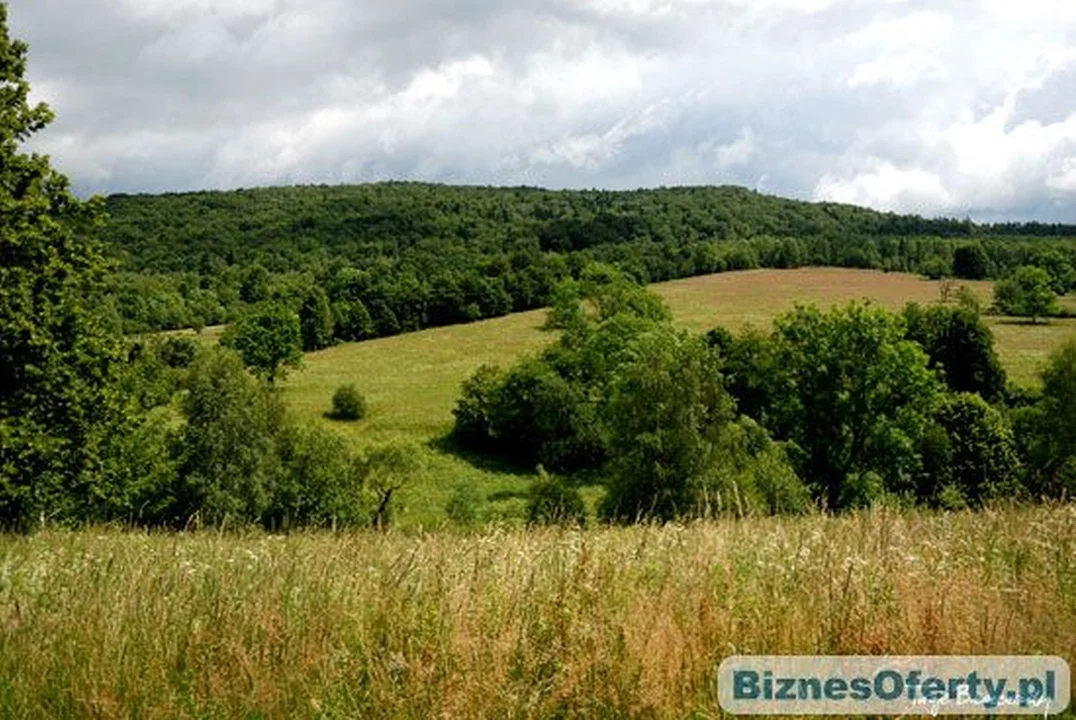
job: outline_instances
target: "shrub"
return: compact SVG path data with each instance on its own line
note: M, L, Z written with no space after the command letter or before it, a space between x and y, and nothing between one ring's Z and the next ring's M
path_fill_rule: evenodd
M1020 481L1023 471L1017 455L1013 431L1005 417L976 394L961 393L947 397L934 419L945 432L947 437L942 456L948 463L936 463L934 485L938 494L947 485L958 491L969 505L978 505L988 500L1019 495L1022 489Z
M1057 314L1059 309L1050 274L1044 269L1034 266L1024 266L1019 268L1009 277L997 283L995 287L995 304L998 310L1006 315L1029 317L1033 323L1042 318Z
M930 358L931 366L942 371L950 391L979 393L988 401L995 401L1004 393L1006 382L1005 372L995 352L993 334L975 309L964 305L953 307L935 305L924 308L914 303L909 303L902 312L906 325L905 338L918 343Z
M461 443L476 448L481 448L490 442L492 435L493 410L502 381L502 374L495 366L482 365L463 383L461 395L453 411L456 421L453 433Z
M369 522L373 508L373 500L365 485L369 471L362 458L339 434L318 426L307 426L288 423L276 439L281 462L281 472L272 490L270 507L262 523L271 530L289 530L300 527L338 528L364 525Z
M183 408L187 421L181 437L180 482L165 519L183 525L193 520L214 527L243 525L260 522L270 503L273 485L278 479L280 469L276 437L283 421L283 408L278 397L248 374L236 354L223 349L216 349L199 357L192 366Z
M338 388L333 396L330 417L338 420L353 421L363 418L366 413L366 403L364 398L351 383Z
M198 353L200 347L196 341L188 337L172 336L163 340L157 348L157 355L163 363L172 368L185 368L191 365Z
M481 503L481 497L472 484L466 483L457 486L445 507L446 514L452 522L462 526L471 526L479 519L479 507Z
M585 505L577 489L568 485L560 479L547 474L543 469L539 468L539 477L530 487L528 507L528 521L533 524L585 525L586 519Z
M945 259L939 256L930 256L923 261L919 266L918 270L920 274L932 280L938 280L942 278L950 276L952 272L950 265Z

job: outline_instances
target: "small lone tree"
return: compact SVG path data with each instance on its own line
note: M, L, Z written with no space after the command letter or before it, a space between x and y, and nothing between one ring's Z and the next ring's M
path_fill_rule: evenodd
M351 383L338 388L332 399L332 409L330 415L333 419L354 421L363 418L366 413L366 403L364 398Z
M266 378L271 386L277 379L285 377L287 368L298 368L301 364L301 334L299 317L286 307L273 303L267 303L259 306L251 313L241 319L222 342L238 351L245 365L257 375Z
M1050 274L1044 269L1034 266L1021 266L1009 277L997 283L995 290L995 304L999 311L1007 315L1027 317L1033 322L1058 312L1057 298L1053 288Z

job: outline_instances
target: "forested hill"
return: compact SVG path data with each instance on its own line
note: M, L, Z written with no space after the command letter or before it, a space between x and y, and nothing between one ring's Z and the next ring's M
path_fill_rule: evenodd
M379 334L484 317L544 305L553 283L593 260L615 263L646 282L758 266L837 265L950 274L956 248L973 242L982 252L973 274L1000 274L1019 264L1076 265L1076 227L1040 224L978 225L968 221L881 213L848 205L803 202L764 195L739 187L691 187L628 191L553 191L529 188L458 187L415 183L386 183L350 186L313 186L155 195L115 195L106 200L111 218L101 236L121 267L114 281L117 305L130 331L224 322L249 305L273 297L300 306L304 283L326 288L331 303L361 303L372 315L372 329L343 333L343 337Z
M104 236L129 269L139 271L188 271L215 258L234 265L257 261L276 271L296 270L336 256L357 262L375 256L397 257L413 248L443 250L459 246L487 254L531 248L561 252L632 241L673 242L748 239L760 236L823 237L833 238L890 235L959 237L974 235L1076 235L1076 227L1044 224L976 225L969 221L884 213L848 205L804 202L765 195L739 187L692 187L629 191L553 191L530 188L459 187L411 183L384 183L366 185L289 187L155 195L114 195L107 199L112 220Z

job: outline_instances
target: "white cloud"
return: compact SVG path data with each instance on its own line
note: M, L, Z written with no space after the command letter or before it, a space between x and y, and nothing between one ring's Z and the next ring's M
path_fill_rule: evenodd
M789 195L857 202L895 210L1076 220L1076 4L1068 0L520 0L512 3L330 0L9 0L11 32L30 41L33 94L54 104L60 119L34 146L49 152L82 191L147 191L312 181L349 182L394 178L491 183L622 187L660 184L737 182Z
M735 140L730 143L717 147L715 151L716 161L719 168L729 168L747 164L752 158L756 152L754 132L749 128L745 128Z
M815 192L815 197L820 200L871 206L886 210L903 209L913 209L922 212L936 212L951 205L951 198L938 177L926 171L914 168L902 169L884 161L878 161L875 169L844 179L827 174L820 179Z

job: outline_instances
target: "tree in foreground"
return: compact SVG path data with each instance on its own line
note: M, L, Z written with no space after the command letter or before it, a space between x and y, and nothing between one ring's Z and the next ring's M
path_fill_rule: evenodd
M1044 269L1033 266L1021 266L1009 277L997 283L995 287L995 304L1000 312L1009 315L1030 318L1033 323L1058 312L1058 303L1050 274Z
M717 357L701 340L666 326L638 338L632 348L632 359L620 369L613 383L607 416L612 432L613 455L610 485L603 512L610 517L626 520L648 517L667 519L695 513L700 488L716 462L720 439L734 415L734 403L722 384Z
M95 508L97 498L107 493L102 465L115 426L123 420L122 404L110 385L121 356L120 337L102 316L105 263L97 246L85 239L100 217L98 202L80 202L70 193L67 179L51 168L48 157L21 152L22 144L52 121L54 115L45 104L29 105L30 84L25 79L28 45L8 37L6 4L0 3L0 524L21 529L41 520L69 520Z

